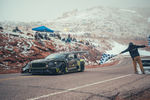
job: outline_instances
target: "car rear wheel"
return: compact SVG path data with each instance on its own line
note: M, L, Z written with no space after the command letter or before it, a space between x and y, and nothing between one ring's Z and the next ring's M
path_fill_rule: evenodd
M83 64L82 62L80 72L83 72L85 68L84 62Z

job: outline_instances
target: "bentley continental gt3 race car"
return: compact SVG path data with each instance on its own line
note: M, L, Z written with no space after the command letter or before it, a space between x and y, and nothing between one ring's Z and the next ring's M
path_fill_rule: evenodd
M62 74L70 72L83 72L85 68L85 64L84 59L82 59L78 58L78 54L80 54L80 55L84 53L88 53L87 52L81 51L76 51L72 52L68 52L60 53L55 53L48 56L44 59L42 59L34 60L28 63L23 67L22 66L21 73L22 73L41 74L39 73L46 74L44 73L49 74L53 74L57 73L58 74Z

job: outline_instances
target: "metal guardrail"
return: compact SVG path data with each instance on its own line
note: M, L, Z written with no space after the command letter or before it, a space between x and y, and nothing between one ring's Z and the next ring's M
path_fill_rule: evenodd
M143 66L145 73L146 74L150 74L150 59L142 59ZM142 74L142 73L140 69L139 65L137 66L138 74Z

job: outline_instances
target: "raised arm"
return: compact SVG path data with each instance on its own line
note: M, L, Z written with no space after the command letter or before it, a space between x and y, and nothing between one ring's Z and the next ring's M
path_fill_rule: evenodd
M129 51L129 48L126 49L119 54L121 54Z
M144 45L136 45L137 48L143 48L147 46Z

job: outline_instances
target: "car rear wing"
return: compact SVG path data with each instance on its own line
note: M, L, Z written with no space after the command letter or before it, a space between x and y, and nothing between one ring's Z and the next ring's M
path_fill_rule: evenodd
M88 54L90 52L86 51L73 51L69 53L77 54L86 53Z

